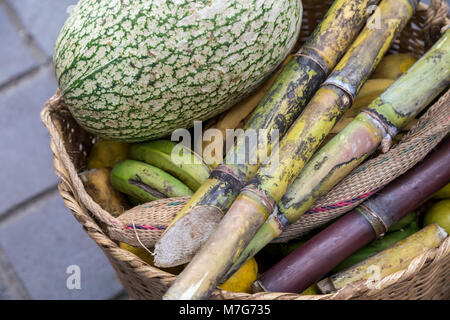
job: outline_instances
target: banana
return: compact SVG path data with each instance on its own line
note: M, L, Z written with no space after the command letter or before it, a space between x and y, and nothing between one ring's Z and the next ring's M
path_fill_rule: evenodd
M448 184L434 194L433 197L435 199L450 199L450 183Z
M111 169L107 168L100 168L87 171L80 173L79 175L85 187L86 192L91 196L93 200L101 206L105 210L115 217L117 217L128 208L128 204L122 194L115 190L110 183L110 175Z
M128 155L129 144L124 142L112 140L105 140L100 139L93 146L89 154L87 167L90 169L104 168L102 167L112 168L119 162L126 159Z
M147 163L133 160L126 160L117 164L113 169L111 173L111 183L115 189L132 197L143 203L153 201L161 198L172 197L189 196L194 193L184 184L181 181L160 169Z
M388 55L384 57L377 67L370 78L375 79L385 78L395 80L408 70L417 60L415 56L409 53L404 53L402 54L398 54Z
M183 147L183 152L172 155L172 152L177 144L169 140L158 140L142 143L137 143L130 146L130 158L134 160L142 161L158 168L172 175L180 180L194 192L198 189L203 182L208 178L211 171L209 167L203 162L202 158L191 150Z

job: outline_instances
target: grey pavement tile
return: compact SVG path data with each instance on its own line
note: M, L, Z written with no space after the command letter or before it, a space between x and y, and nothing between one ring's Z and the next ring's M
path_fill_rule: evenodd
M77 3L77 0L8 0L9 4L12 6L19 16L22 22L40 46L48 56L53 56L53 48L59 31L68 17L67 11L68 7Z
M13 267L5 255L0 245L0 300L21 300L30 298L27 291L23 285L22 281L17 275Z
M13 26L9 20L6 13L2 7L0 7L0 38L2 42L0 46L0 85L6 82L17 75L23 73L37 65L37 61L35 61Z
M123 289L106 257L98 246L87 235L68 209L64 205L61 196L55 192L31 206L17 216L7 220L0 226L0 245L32 299L86 299L90 300L115 298L121 293ZM76 265L80 272L80 289L67 289L67 282L75 273L68 268Z
M34 196L57 183L57 178L53 170L53 159L49 144L50 140L48 132L40 120L40 113L46 100L50 98L56 91L56 83L51 69L47 68L34 75L32 79L27 79L16 86L0 92L0 181L0 216L7 210L28 198Z

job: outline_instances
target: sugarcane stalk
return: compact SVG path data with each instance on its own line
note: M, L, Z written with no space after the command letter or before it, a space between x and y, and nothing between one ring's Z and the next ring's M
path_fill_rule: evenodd
M278 203L278 210L271 215L257 233L227 274L226 278L230 276L248 259L253 256L271 241L280 235L284 229L297 220L311 207L315 201L327 193L343 178L374 152L383 140L389 143L397 131L402 128L422 110L441 92L449 85L450 77L450 31L447 31L438 42L399 79L375 100L346 127L315 154Z
M234 163L230 161L218 166L211 174L209 178L195 193L171 223L155 246L155 264L164 268L188 262L212 233L241 190L256 173L260 165L270 153L272 146L272 134L277 131L280 139L300 114L303 108L326 78L360 31L369 15L367 7L378 4L379 0L336 0L333 4L320 24L305 44L284 68L277 79L253 113L244 127L244 131L266 129L268 145L247 146L245 134L238 135L236 144L228 151L225 159L232 159L235 155L256 154L257 163ZM195 232L191 229L195 225Z
M428 250L438 247L440 244L448 235L438 224L434 223L427 226L405 239L400 241L391 247L347 269L322 280L317 284L320 290L324 293L328 293L339 290L347 285L360 281L374 280L376 281L396 272L404 269L408 267L410 262L416 257Z
M383 0L380 6L380 28L365 27L330 76L316 93L302 113L283 138L277 151L271 154L267 162L263 164L249 184L242 190L217 228L165 295L168 299L202 299L207 297L222 279L226 272L273 210L275 201L279 201L287 189L346 109L351 106L351 102L356 96L364 83L387 51L394 39L403 28L414 12L414 7L409 0Z
M254 284L256 291L260 290L280 292L301 292L313 283L317 282L343 261L359 249L375 239L410 212L419 206L450 180L450 136L442 142L420 162L411 169L388 184L385 188L314 236L264 273ZM448 102L450 91L440 99Z

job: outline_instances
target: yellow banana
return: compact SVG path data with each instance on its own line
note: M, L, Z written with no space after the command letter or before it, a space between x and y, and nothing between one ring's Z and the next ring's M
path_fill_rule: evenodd
M376 79L385 78L395 80L397 79L411 67L417 60L415 56L409 53L404 53L402 54L397 54L389 55L383 58L383 59L375 70L371 78Z
M106 167L108 168L112 168L119 162L126 159L128 155L129 144L124 142L112 140L105 140L101 139L94 144L89 154L88 161L88 169L93 169Z
M85 187L86 192L91 196L93 200L101 206L105 210L115 217L117 217L127 209L128 205L124 197L117 191L113 187L110 182L110 175L111 169L107 168L100 168L87 171L80 173L79 175Z

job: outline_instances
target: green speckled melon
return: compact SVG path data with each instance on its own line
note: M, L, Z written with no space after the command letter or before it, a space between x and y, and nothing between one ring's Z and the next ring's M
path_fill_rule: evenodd
M170 134L174 129L191 127L194 120L206 120L227 109L252 90L281 63L294 45L300 29L302 12L301 0L93 0L81 0L72 12L59 34L54 53L54 62L59 87L75 119L87 130L106 138L134 141L139 141L157 138Z

